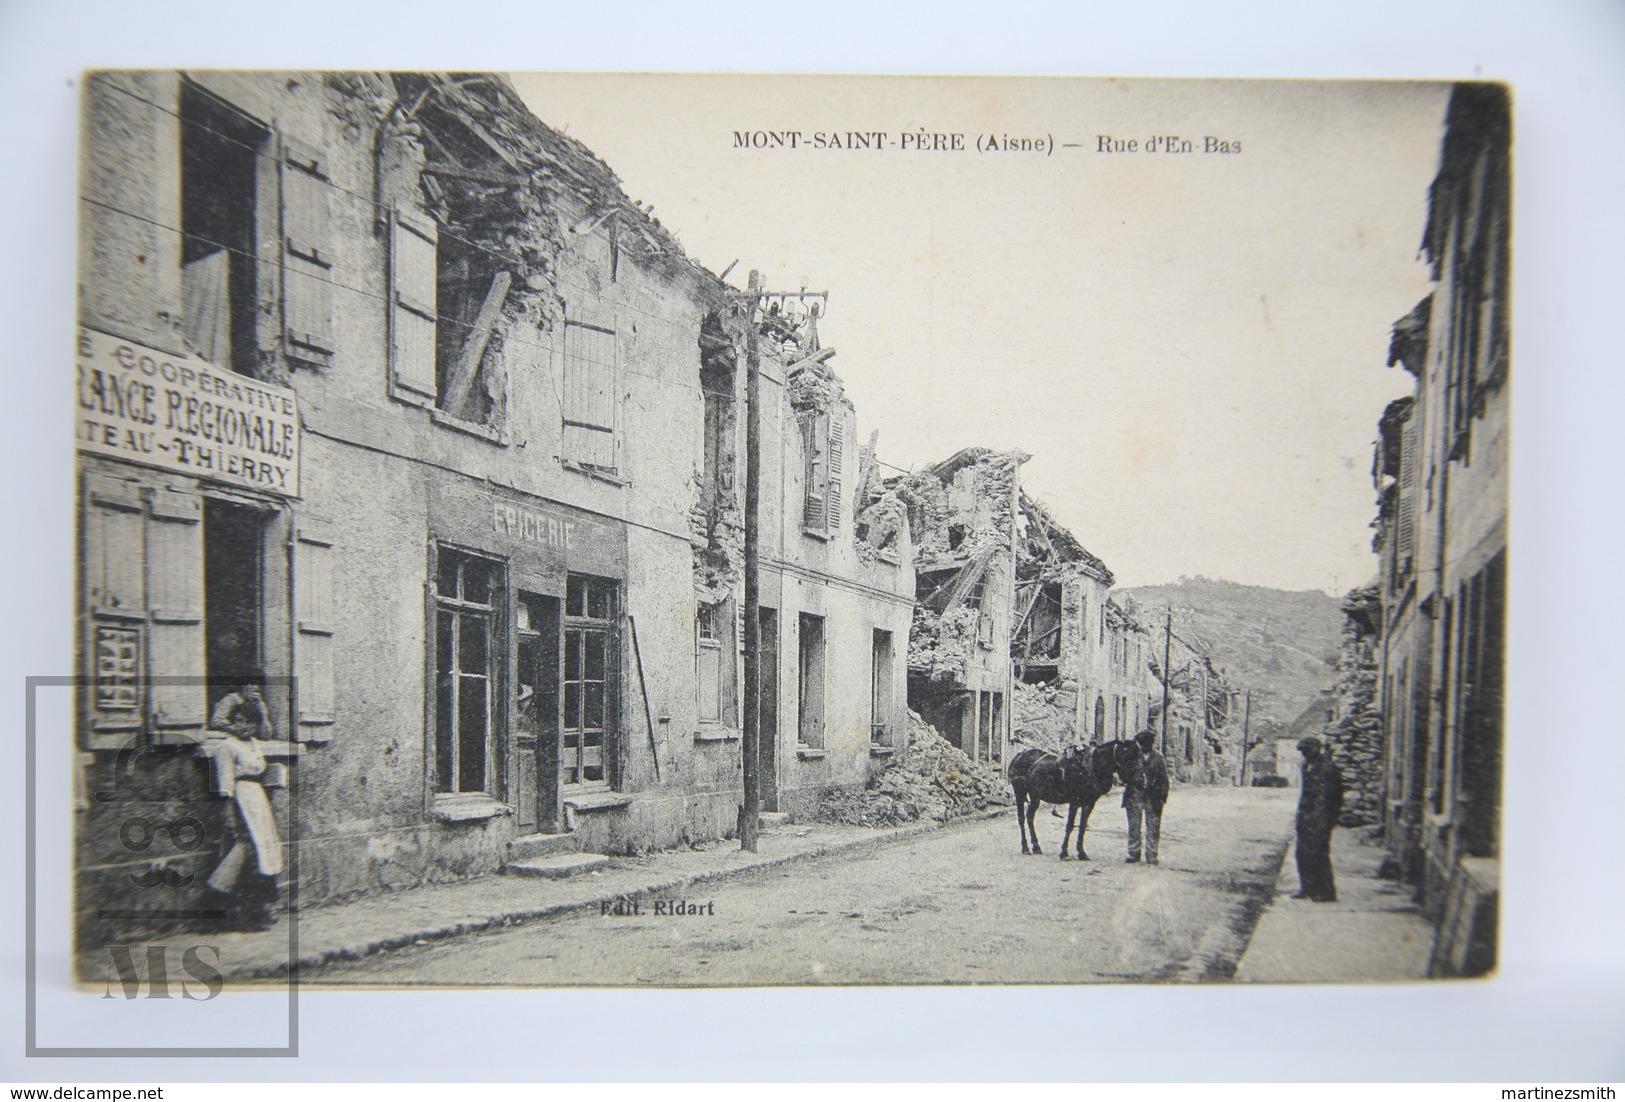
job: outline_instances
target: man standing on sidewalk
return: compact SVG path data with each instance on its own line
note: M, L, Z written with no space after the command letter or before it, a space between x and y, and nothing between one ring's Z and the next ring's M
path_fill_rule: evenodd
M1344 788L1340 771L1327 755L1320 739L1311 736L1299 740L1297 747L1303 756L1302 787L1296 825L1296 856L1299 878L1299 891L1292 898L1326 902L1336 901L1336 893L1330 854L1331 833L1337 824L1343 802Z
M1162 811L1169 794L1169 779L1165 759L1152 748L1157 735L1149 729L1138 733L1133 740L1141 758L1134 776L1127 778L1122 805L1127 811L1128 853L1126 863L1138 863L1141 859L1141 828L1143 819L1146 864L1157 865Z

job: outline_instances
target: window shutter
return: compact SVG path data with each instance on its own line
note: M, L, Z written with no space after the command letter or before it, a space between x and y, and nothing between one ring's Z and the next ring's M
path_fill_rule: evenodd
M574 461L607 470L616 468L614 431L615 409L614 391L615 381L616 337L612 330L578 322L566 322L564 334L564 438L565 456Z
M824 414L810 414L800 419L804 457L804 505L803 526L809 529L823 531L827 523L827 510L825 492L827 468L824 461L825 430L823 424Z
M1417 435L1414 422L1407 424L1402 436L1401 475L1399 491L1399 510L1396 552L1400 570L1405 573L1409 568L1408 560L1412 554L1414 544L1417 450Z
M82 689L87 724L82 727L84 748L113 750L123 747L144 725L145 644L146 624L143 507L137 486L129 481L87 474L82 533L81 581L83 607L87 615L87 675L94 683Z
M301 741L325 741L336 718L334 574L334 540L326 524L311 518L300 518L297 524L294 553L295 617L297 738Z
M153 492L146 534L150 632L151 714L156 735L202 735L207 695L204 654L202 499L195 495L160 488Z
M390 365L395 386L419 397L432 400L436 395L437 227L431 221L398 209L391 214L390 287L389 297Z
M329 182L319 153L289 138L283 144L281 175L283 212L284 314L287 355L295 359L325 367L335 349L332 319L332 263L329 240Z
M83 539L82 579L85 607L91 614L145 618L144 558L142 505L137 485L131 482L99 475L87 475Z
M826 491L827 529L832 532L839 530L841 515L843 463L844 459L844 422L838 409L825 417L828 436L826 466Z

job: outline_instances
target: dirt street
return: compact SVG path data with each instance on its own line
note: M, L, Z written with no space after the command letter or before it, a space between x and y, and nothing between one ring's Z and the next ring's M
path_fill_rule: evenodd
M1125 864L1125 822L1117 790L1097 806L1086 844L1091 862L1057 859L1064 821L1041 809L1037 824L1045 855L1022 857L1014 816L962 825L854 854L796 863L692 887L672 898L628 900L621 914L585 913L402 950L309 971L302 978L306 984L661 985L1175 982L1229 979L1270 891L1289 835L1296 792L1269 789L1185 788L1174 791L1164 821L1161 865Z

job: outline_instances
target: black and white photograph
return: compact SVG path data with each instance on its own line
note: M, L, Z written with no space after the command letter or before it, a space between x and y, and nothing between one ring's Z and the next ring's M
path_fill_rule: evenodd
M1512 157L1509 89L1493 83L677 77L484 73L106 70L84 80L74 443L79 456L76 950L84 985L139 988L148 947L207 932L215 952L178 973L199 984L299 977L302 985L725 985L1400 981L1489 975L1496 967L1503 742Z
M13 834L0 1079L76 1097L101 1080L158 1102L216 1081L409 1098L454 1083L558 1083L663 1095L660 1084L1021 1083L1220 1085L1262 1100L1285 1084L1430 1083L1515 1098L1621 1080L1624 885L1610 853L1625 824L1611 692L1619 621L1617 312L1623 17L1603 0L1563 0L1539 11L1453 0L1294 8L1273 3L736 4L216 4L17 1L0 9L8 164L0 306L11 365L0 433L8 479Z

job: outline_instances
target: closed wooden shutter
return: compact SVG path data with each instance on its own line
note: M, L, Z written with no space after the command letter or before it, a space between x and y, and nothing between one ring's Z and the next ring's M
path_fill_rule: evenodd
M151 715L156 736L201 736L206 721L205 640L203 617L203 561L202 498L194 494L162 489L153 491L146 533L146 557L150 631Z
M827 529L832 533L840 528L844 455L844 422L838 409L824 417L827 433L826 491Z
M827 414L811 413L799 419L804 455L804 501L803 524L806 529L823 532L828 524L828 509L826 504L827 462Z
M300 518L296 526L294 574L296 622L295 657L298 738L303 741L326 741L336 718L334 571L334 539L326 523L310 518Z
M564 456L571 461L606 470L614 470L616 466L614 433L615 399L616 335L610 328L571 321L566 323L564 331Z
M86 675L92 682L83 688L86 723L82 729L82 745L87 749L119 749L144 727L145 718L145 650L147 634L145 588L144 508L135 482L92 474L86 476L81 538L81 602L86 615Z
M1415 509L1418 457L1416 453L1418 444L1416 427L1414 422L1407 424L1402 434L1401 473L1399 491L1399 510L1396 555L1401 573L1408 573L1410 566L1409 560L1414 549Z
M398 209L391 214L390 292L389 297L390 363L394 386L412 396L433 400L437 394L436 361L437 248L438 230L432 221Z
M294 140L285 138L281 163L284 280L284 314L287 354L294 359L325 366L335 350L332 316L332 263L329 230L329 206L330 184L319 154Z

